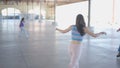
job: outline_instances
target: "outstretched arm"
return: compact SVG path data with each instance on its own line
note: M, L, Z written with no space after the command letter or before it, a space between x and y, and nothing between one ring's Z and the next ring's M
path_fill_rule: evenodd
M72 25L70 26L66 29L62 30L57 28L55 29L62 33L66 33L70 31L72 27Z
M90 31L86 26L84 29L85 33L86 33L93 37L97 37L103 34L107 35L106 34L105 32L94 33Z

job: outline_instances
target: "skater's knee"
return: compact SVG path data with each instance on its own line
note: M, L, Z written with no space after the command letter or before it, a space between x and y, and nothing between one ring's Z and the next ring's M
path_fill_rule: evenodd
M69 68L74 68L76 67L72 64L69 64Z

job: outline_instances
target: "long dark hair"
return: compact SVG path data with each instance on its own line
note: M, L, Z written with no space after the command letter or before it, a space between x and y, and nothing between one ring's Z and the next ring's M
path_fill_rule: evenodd
M76 18L76 25L77 29L81 36L84 36L85 34L84 29L82 28L86 27L86 26L85 22L83 16L84 15L78 14Z
M24 21L24 17L23 17L20 22Z

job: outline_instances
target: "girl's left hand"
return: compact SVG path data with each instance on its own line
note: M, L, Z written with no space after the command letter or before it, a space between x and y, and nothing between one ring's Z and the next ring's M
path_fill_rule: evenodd
M100 33L106 35L108 33L104 32L102 32Z

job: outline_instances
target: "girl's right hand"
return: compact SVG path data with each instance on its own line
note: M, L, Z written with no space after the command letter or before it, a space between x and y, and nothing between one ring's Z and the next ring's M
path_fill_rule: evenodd
M106 35L108 33L104 32L100 32L100 34L102 34Z

